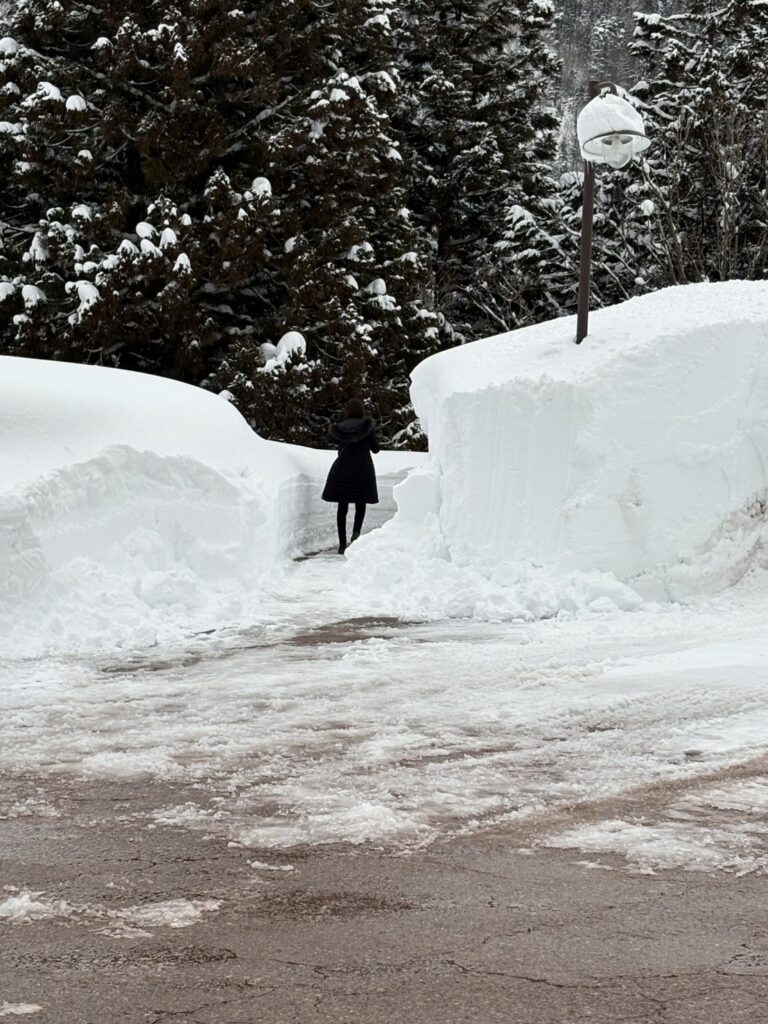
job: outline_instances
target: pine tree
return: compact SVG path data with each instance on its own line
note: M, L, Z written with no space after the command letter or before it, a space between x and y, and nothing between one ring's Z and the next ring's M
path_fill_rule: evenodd
M648 165L643 154L619 172L601 164L596 167L591 268L590 303L596 308L617 303L660 286L658 249L660 228L654 206L647 198ZM582 221L583 177L581 173L568 172L560 180L553 231L557 238L561 257L558 269L548 283L563 313L576 313Z
M653 220L655 265L646 277L655 286L699 280L766 277L768 265L768 8L755 0L729 0L724 4L695 0L687 12L670 16L638 15L633 49L641 62L645 79L634 90L645 106L644 114L653 145L647 156L643 201Z
M290 92L270 138L270 171L283 198L289 233L283 247L281 331L299 331L306 341L290 358L259 365L261 358L251 345L232 353L216 378L232 394L255 424L268 424L270 437L314 444L323 438L328 421L351 394L361 392L393 444L414 443L419 437L408 395L408 373L438 343L434 315L429 312L425 264L413 231L402 182L402 155L391 128L390 112L397 100L399 87L391 25L386 0L366 0L357 4L308 2L292 8L291 35L298 43Z
M492 269L500 259L513 263L518 243L528 246L530 239L517 235L518 209L529 224L553 190L545 169L554 154L556 119L542 101L556 74L556 62L546 42L554 10L548 0L414 0L404 25L409 101L402 110L400 127L406 141L405 154L410 173L411 205L420 212L418 225L429 240L433 253L437 307L442 316L448 340L463 341L501 329L499 307L508 306L510 296ZM514 290L523 292L504 313L511 326L540 305L528 292L523 260Z
M264 40L271 30L267 19L244 11L232 0L182 0L172 7L156 2L129 4L104 0L62 5L53 0L23 0L14 11L2 69L1 117L9 126L3 137L3 208L12 211L4 233L2 350L23 354L100 362L163 373L197 383L232 333L248 332L269 306L270 235L279 216L271 198L248 188L265 155L258 120L274 98L276 77L264 60Z
M227 391L260 432L283 439L322 442L327 419L352 390L369 394L386 436L403 444L415 431L407 390L409 370L437 344L425 262L413 230L402 181L402 160L389 118L399 90L388 1L267 0L244 8L233 0L180 0L172 6L153 0L60 4L55 0L21 0L14 13L0 70L0 149L4 178L0 185L6 217L0 278L0 351L103 363L164 374ZM277 346L282 337L303 332L303 343Z

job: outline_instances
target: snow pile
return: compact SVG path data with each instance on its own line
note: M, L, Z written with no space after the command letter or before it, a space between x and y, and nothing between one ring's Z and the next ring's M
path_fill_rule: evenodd
M99 929L101 933L120 938L152 937L149 928L185 928L198 924L205 913L213 912L221 906L221 900L201 898L191 899L179 898L117 909L113 909L102 905L74 904L60 898L47 897L44 892L34 892L30 890L20 890L0 901L0 923L17 925L57 919L73 919L79 922L86 920L92 922L108 921L107 925Z
M48 920L58 917L68 917L74 912L72 906L63 899L39 898L44 893L25 890L0 900L0 921L25 924L41 920Z
M398 517L349 554L363 578L373 581L394 608L423 605L432 613L504 618L548 615L577 607L633 607L640 599L675 599L732 585L755 561L761 549L768 503L768 283L738 281L671 288L593 313L590 334L581 346L574 345L575 318L564 318L446 351L425 361L413 372L412 399L430 441L430 461L397 489Z
M160 902L125 908L118 910L107 910L106 914L111 923L106 927L100 929L101 933L116 938L128 938L151 937L152 933L147 928L167 927L176 929L189 927L198 924L202 919L204 913L216 911L222 905L220 900L199 898L195 899L177 898Z
M104 368L3 357L0 363L0 633L5 644L30 654L50 642L65 646L100 641L149 641L162 618L208 614L212 600L232 598L254 586L254 580L281 556L317 543L318 521L310 515L332 455L268 442L257 437L231 405L215 395L165 379Z
M270 617L264 606L267 576L279 578L287 558L336 544L335 516L319 498L334 453L265 441L254 433L233 406L222 397L164 378L105 368L0 356L0 654L30 657L53 651L150 644L158 637ZM392 479L425 458L420 454L392 452L376 456L385 500L391 490ZM297 350L297 336L283 339L285 352ZM371 524L387 514L386 501L369 518Z

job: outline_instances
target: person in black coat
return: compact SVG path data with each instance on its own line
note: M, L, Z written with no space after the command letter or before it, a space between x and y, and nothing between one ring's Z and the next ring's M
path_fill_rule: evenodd
M337 524L339 540L339 554L343 554L347 546L347 517L350 503L356 504L351 543L358 538L363 524L367 504L379 503L375 473L371 452L379 452L374 420L366 415L362 402L355 397L345 404L345 417L330 428L330 439L338 448L338 455L330 469L322 496L323 500L338 504L337 515Z

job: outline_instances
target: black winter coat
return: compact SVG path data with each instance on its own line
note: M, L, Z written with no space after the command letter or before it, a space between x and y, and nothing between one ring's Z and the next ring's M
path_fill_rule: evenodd
M344 419L330 428L330 438L338 447L339 453L330 470L322 496L323 500L336 503L341 502L375 504L379 501L374 467L371 452L379 452L379 447L375 431L375 422L369 417Z

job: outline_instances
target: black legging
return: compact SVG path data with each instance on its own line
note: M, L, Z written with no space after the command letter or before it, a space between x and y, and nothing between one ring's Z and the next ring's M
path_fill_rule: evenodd
M346 527L349 508L349 502L339 502L337 512L337 525L340 547L347 547L347 536ZM366 503L362 502L355 502L355 513L353 525L353 539L359 535L363 524L366 511Z

